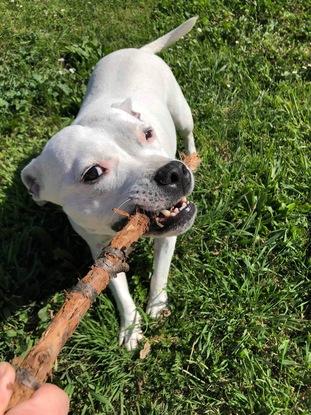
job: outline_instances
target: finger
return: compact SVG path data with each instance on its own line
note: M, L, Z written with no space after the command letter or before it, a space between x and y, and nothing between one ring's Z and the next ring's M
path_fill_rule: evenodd
M50 384L45 384L37 390L29 400L16 406L5 415L67 415L69 411L69 399L66 393L61 389L54 385Z
M1 363L0 364L0 415L2 415L6 409L8 405L11 396L13 392L12 387L15 381L15 370L9 363L3 362Z

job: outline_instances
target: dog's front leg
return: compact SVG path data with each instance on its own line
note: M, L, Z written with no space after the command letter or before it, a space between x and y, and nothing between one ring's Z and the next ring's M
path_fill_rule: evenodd
M136 348L138 343L143 337L143 336L140 326L140 316L136 308L133 300L130 294L125 273L122 272L117 274L117 276L112 278L109 284L109 288L112 292L118 308L120 316L120 323L119 344L125 346L128 350L132 350ZM111 237L107 237L95 235L91 235L84 232L73 223L74 228L88 243L92 253L94 260L99 256L103 248L108 245Z
M133 300L129 292L126 276L124 272L122 272L117 274L117 276L111 279L109 286L114 296L120 315L120 324L119 345L123 344L128 350L132 350L136 348L139 342L143 337L143 335L140 326L140 316L136 308Z
M160 316L162 311L167 307L167 294L166 290L169 270L176 242L176 236L171 237L155 238L154 245L155 254L154 252L153 274L151 281L149 299L146 312L151 316L155 318Z

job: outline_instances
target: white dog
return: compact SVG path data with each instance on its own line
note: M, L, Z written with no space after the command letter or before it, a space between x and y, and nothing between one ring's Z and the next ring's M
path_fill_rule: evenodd
M31 161L22 171L22 180L35 201L40 204L48 201L62 206L76 232L88 243L95 259L104 246L108 245L116 231L122 225L122 221L112 208L120 208L133 213L138 206L148 213L151 219L150 235L155 237L155 257L147 312L153 317L158 317L167 305L166 287L169 269L177 235L189 229L193 223L196 212L196 207L185 198L193 191L193 177L191 172L182 162L175 160L176 144L176 127L185 141L186 150L190 153L195 152L193 136L193 121L190 109L175 78L167 64L155 54L175 42L192 28L196 21L196 16L162 37L139 49L123 49L110 54L99 61L91 77L83 104L74 122L51 138L39 156ZM129 350L134 349L141 338L140 318L128 289L125 273L120 273L109 283L120 313L121 325L119 340Z

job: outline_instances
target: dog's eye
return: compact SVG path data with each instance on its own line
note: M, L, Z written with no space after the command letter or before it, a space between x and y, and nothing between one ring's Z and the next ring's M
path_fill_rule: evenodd
M95 181L104 174L105 169L98 165L96 165L91 167L83 173L82 178L82 182L87 183L92 183Z
M144 130L144 133L146 141L149 141L153 136L153 130L150 128L148 128Z

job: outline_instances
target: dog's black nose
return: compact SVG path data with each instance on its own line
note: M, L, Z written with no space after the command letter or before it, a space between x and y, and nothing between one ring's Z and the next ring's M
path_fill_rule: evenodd
M154 179L159 186L178 187L183 189L185 194L188 190L191 184L191 174L187 168L184 164L178 161L172 161L158 169L154 177Z

